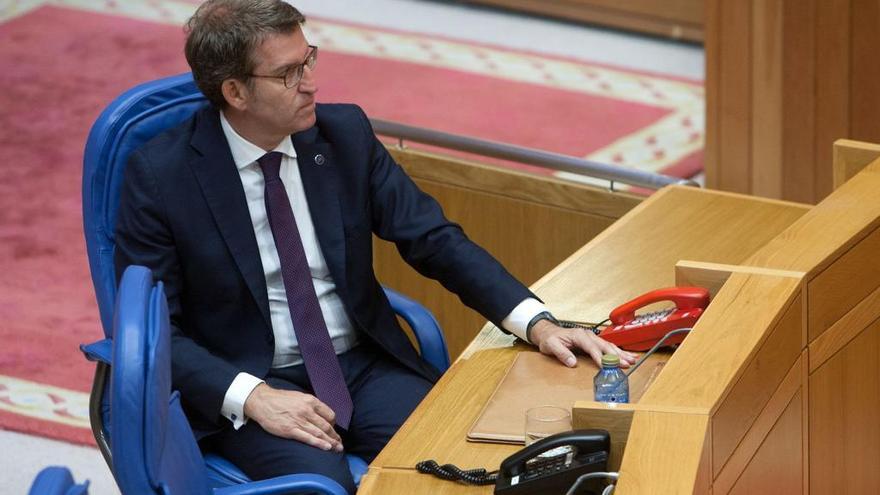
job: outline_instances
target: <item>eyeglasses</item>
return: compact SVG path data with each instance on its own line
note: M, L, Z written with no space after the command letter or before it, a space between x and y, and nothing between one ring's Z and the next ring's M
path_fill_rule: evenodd
M318 52L318 47L313 45L309 45L309 51L303 63L292 66L287 69L283 75L279 76L252 74L247 74L249 77L282 79L286 88L290 89L296 87L301 81L304 71L304 67L308 67L310 70L314 70L317 62Z

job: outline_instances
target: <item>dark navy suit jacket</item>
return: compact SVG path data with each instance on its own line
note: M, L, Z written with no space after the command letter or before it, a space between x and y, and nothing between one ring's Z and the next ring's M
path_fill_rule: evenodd
M265 378L273 360L274 344L264 272L239 175L221 127L218 110L206 107L182 125L160 135L132 154L126 169L116 229L116 273L121 274L130 263L150 267L157 279L164 282L171 315L173 386L180 391L191 423L199 438L228 424L219 414L227 388L241 370ZM468 239L459 226L445 219L438 202L418 189L375 137L365 114L354 105L317 105L317 125L292 136L302 180L321 249L347 313L356 330L409 369L435 382L439 372L422 360L403 333L373 271L371 233L395 243L403 258L423 275L438 280L467 304L497 324L522 300L533 295L484 250Z

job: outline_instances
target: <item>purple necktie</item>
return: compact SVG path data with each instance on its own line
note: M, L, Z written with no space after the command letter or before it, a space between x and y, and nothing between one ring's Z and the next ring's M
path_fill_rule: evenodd
M280 260L282 276L293 325L307 373L317 398L329 406L336 413L336 424L348 430L353 408L352 400L346 385L338 359L332 344L314 288L310 271L288 196L279 175L282 156L281 152L270 152L258 159L265 181L265 201L270 225Z

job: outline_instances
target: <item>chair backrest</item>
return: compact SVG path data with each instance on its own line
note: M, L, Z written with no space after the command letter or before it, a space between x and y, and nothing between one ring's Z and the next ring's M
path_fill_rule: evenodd
M113 471L122 493L193 494L211 494L203 458L181 407L178 392L171 393L170 326L167 304L161 281L154 287L151 270L140 266L131 266L125 271L119 285L113 325L113 361L110 390L111 415L110 422L110 441L114 456Z
M109 338L112 331L113 308L116 290L116 275L114 267L114 231L123 175L130 153L160 133L181 123L190 117L208 102L193 82L192 75L188 73L153 81L134 87L117 98L103 111L91 129L85 148L83 176L83 206L84 228L90 268L105 336Z

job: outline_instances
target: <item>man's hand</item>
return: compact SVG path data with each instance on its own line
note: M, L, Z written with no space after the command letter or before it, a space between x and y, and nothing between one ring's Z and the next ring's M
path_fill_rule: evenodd
M638 357L637 355L620 349L615 345L599 337L592 332L579 328L565 328L557 326L547 320L540 320L532 328L530 334L531 340L543 354L554 356L561 362L570 368L576 366L577 362L573 352L579 350L592 357L596 364L601 366L601 359L603 354L617 354L620 358L621 367L628 367L635 363Z
M244 405L244 412L247 417L257 422L266 431L277 436L296 440L323 450L343 451L343 447L341 439L334 429L335 414L332 409L312 395L294 391L275 389L262 382L251 392Z

